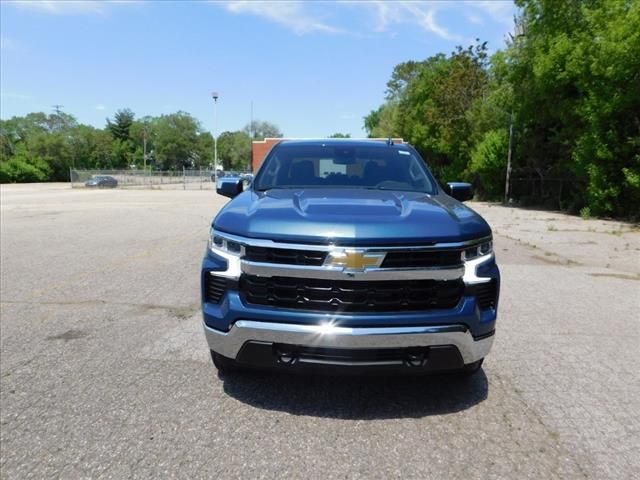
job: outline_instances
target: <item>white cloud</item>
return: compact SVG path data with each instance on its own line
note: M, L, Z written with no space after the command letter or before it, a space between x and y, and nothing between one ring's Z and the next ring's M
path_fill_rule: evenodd
M106 14L113 5L120 4L135 4L141 2L138 0L115 0L111 1L89 0L15 0L8 3L17 7L34 11L56 15L67 15Z
M463 16L476 25L484 25L488 20L511 27L513 23L513 2L509 0L452 0L430 1L402 0L395 1L383 0L339 0L335 2L319 2L293 0L289 1L239 0L231 0L222 4L227 11L237 14L247 14L257 16L279 24L301 35L312 32L360 34L374 32L387 32L393 36L395 32L389 30L394 26L414 25L430 33L447 40L460 42L465 40L461 34L450 30L443 22L442 17L454 15ZM357 24L346 29L339 27L346 18ZM215 4L219 4L216 0L210 0ZM352 12L343 12L348 8Z
M449 30L436 17L437 13L440 17L440 12L463 14L471 23L484 26L486 18L512 28L514 9L512 0L457 0L423 1L405 0L392 2L383 0L360 1L354 0L345 0L340 3L360 8L365 8L373 12L374 20L373 30L377 32L385 32L392 24L413 24L444 39L459 41L463 40L462 36Z
M401 5L406 10L414 17L414 21L425 30L433 33L447 40L461 40L460 36L452 34L444 27L437 23L435 16L436 12L436 7L432 6L435 4L429 4L409 2L402 2Z
M427 2L403 1L391 2L383 0L360 1L354 0L344 0L336 2L266 1L235 0L224 3L225 8L232 13L241 14L250 14L262 17L285 26L298 34L313 32L338 33L346 33L346 31L319 19L319 13L329 13L331 7L349 7L362 10L368 10L373 16L373 31L378 32L386 32L390 25L413 23L428 31L448 40L461 40L459 36L451 33L436 20L436 12L441 4L437 2L433 3ZM359 19L363 16L358 13L353 17ZM351 35L358 33L350 30Z
M265 18L271 21L282 25L292 30L298 34L303 34L315 31L329 33L341 33L341 30L335 27L321 21L314 16L306 12L303 3L297 1L281 2L236 0L225 3L225 8L232 13L241 14L249 14Z
M513 2L501 0L472 0L474 1L463 2L482 12L498 23L500 23L512 29L514 25L513 19L514 11L513 6Z
M469 22L478 25L483 25L484 23L483 18L478 15L472 14L468 14L466 17Z
M14 50L16 47L16 43L11 39L4 36L0 37L0 50L8 51L10 50Z
M361 7L364 6L369 6L369 8L373 9L376 23L374 26L374 31L381 32L386 31L389 25L393 23L400 23L402 20L402 8L398 8L398 4L387 2L383 0L376 0L371 2L344 2Z
M1 93L0 91L0 96L7 99L24 100L31 100L35 98L31 95L23 94L19 93L2 91Z
M106 108L105 106L101 104L97 104L95 107L96 110L100 111L104 111Z

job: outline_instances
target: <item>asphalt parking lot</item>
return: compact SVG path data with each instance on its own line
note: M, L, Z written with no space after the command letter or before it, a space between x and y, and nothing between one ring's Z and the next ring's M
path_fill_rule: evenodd
M211 218L226 200L211 191L71 190L67 185L13 185L1 187L0 470L1 478L401 478L640 478L640 232L626 224L572 217L554 213L472 203L492 225L503 281L497 338L482 371L468 380L440 376L408 378L297 377L258 373L219 377L210 361L200 322L198 276Z

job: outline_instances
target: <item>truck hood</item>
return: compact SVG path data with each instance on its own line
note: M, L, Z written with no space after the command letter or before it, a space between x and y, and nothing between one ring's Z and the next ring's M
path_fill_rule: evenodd
M428 195L423 193L360 189L275 189L265 192L248 191L241 194L226 205L215 218L213 225L219 231L246 237L288 242L352 245L362 245L425 244L462 241L490 235L491 231L487 223L473 210L443 193Z

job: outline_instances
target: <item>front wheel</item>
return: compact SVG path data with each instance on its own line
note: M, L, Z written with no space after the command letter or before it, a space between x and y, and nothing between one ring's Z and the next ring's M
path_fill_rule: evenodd
M211 357L214 365L221 374L229 374L235 372L239 370L238 364L232 359L224 356L212 350L210 350Z

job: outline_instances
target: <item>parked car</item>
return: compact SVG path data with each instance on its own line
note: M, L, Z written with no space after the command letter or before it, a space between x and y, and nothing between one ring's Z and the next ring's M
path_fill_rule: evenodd
M222 170L217 170L217 171L211 174L211 180L212 182L216 182L217 180L226 176L224 171Z
M252 173L242 173L244 174L240 174L240 176L243 180L245 183L245 185L249 185L253 180L254 176Z
M114 178L110 176L104 175L96 175L84 183L86 187L109 188L114 188L118 186L118 181Z
M214 365L221 371L229 372L240 367L272 368L298 372L308 369L420 373L451 370L471 375L479 370L493 343L498 305L500 275L493 252L491 228L482 217L461 202L473 197L471 184L452 182L441 188L420 156L410 145L372 141L282 141L270 151L247 191L240 177L219 179L217 193L233 198L213 219L207 251L201 269L201 288L204 328Z

